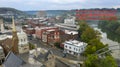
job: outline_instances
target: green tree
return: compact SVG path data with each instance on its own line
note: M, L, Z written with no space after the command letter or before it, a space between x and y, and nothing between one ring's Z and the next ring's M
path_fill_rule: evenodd
M83 31L82 35L81 33L81 38L83 41L88 43L90 40L98 38L97 37L97 33L91 28L89 27L84 30L86 31Z
M29 48L30 50L35 49L35 45L31 43L29 43Z
M117 67L117 64L112 56L107 56L103 58L100 58L96 55L89 55L87 59L84 64L85 64L85 67Z
M80 28L78 30L78 35L80 38L81 40L81 36L80 36L83 32L83 30L84 32L86 28L90 26L86 25L88 24L84 22L86 21L78 21L79 26Z

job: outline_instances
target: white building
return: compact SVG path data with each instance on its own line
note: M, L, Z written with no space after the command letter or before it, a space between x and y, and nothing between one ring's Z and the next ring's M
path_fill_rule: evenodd
M69 18L65 19L64 18L64 23L67 24L71 24L75 25L76 21L75 23L75 17L71 16Z
M3 50L3 49L0 45L0 63L3 62L3 61L5 57Z
M22 29L20 33L19 31L17 34L19 41L18 45L19 45L18 49L19 47L19 53L22 53L29 52L29 47L27 35L25 32L24 33Z
M67 53L78 56L84 51L87 45L87 43L76 41L78 40L69 40L71 41L66 41L64 44L64 52Z
M73 35L77 35L78 33L78 31L75 31L65 30L65 33L71 35L72 34Z

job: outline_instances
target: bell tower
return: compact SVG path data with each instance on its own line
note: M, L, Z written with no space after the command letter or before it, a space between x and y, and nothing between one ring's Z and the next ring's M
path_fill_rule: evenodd
M12 48L11 49L14 54L19 54L18 47L18 38L16 29L14 19L14 17L12 17Z

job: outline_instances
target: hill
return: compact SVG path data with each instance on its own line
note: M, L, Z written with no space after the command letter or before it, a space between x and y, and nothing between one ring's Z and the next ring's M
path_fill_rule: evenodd
M54 16L61 15L67 13L71 12L69 11L71 10L45 10L45 11L47 14L47 16ZM40 11L37 10L35 11L23 11L26 13L31 15L35 15L38 14L36 13Z
M0 14L1 14L14 15L23 16L27 16L29 15L24 12L13 8L0 8Z

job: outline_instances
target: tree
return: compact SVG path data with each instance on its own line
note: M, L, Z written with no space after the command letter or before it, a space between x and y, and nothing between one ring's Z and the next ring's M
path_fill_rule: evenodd
M85 67L97 67L97 65L98 57L95 55L89 55L86 61L85 62Z
M87 56L91 54L94 54L96 51L96 46L94 46L88 45L84 53L85 56Z
M120 25L115 31L115 33L119 34L120 36Z
M111 56L107 56L103 58L100 58L96 55L89 55L87 59L84 64L85 64L85 67L117 67L117 65L113 57Z
M35 45L31 43L29 43L29 48L30 50L35 49Z
M84 32L86 28L90 26L86 25L88 24L84 22L86 21L78 21L79 26L80 28L78 30L78 35L80 38L81 40L81 36L80 36L83 32L83 30Z
M89 27L84 30L86 31L83 31L82 35L81 33L81 38L83 41L88 43L89 41L93 39L97 39L97 33L91 28Z

